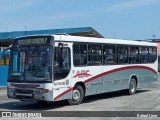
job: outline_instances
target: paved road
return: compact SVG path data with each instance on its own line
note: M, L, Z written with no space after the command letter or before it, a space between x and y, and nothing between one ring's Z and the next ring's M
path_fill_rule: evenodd
M1 90L0 93L0 111L27 111L25 110L30 111L56 111L160 111L160 80L159 80L148 87L141 89L140 88L137 92L137 94L131 96L127 95L125 95L120 92L107 93L98 95L90 96L85 98L82 104L74 106L70 106L66 101L62 101L58 102L43 104L39 104L35 102L23 102L16 100L12 99L8 99L6 95L6 91L5 90ZM106 118L108 119L114 119L118 120L123 118ZM98 119L107 119L102 117L100 118L95 118ZM64 118L59 118L59 117L56 119L66 119ZM86 119L92 119L90 118L83 118ZM125 118L126 120L128 119L126 118ZM74 118L69 118L72 119ZM141 119L143 118L138 118Z

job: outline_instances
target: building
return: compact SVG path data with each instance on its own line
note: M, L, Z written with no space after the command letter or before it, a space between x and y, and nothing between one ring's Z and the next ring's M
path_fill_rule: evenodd
M160 39L153 39L155 40L151 40L156 43L157 43L158 49L157 48L158 60L158 70L160 73Z
M157 43L158 47L157 54L158 52L158 56L160 56L160 39L154 39L153 42Z
M78 28L71 28L57 29L41 30L25 31L21 31L5 32L0 32L0 47L9 47L7 46L11 45L13 39L17 37L29 35L33 35L48 34L67 34L76 36L80 36L93 37L103 38L103 36L94 29L90 27L80 27Z

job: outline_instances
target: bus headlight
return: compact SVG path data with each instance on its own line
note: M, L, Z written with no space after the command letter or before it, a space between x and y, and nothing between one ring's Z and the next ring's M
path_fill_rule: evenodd
M7 88L7 91L10 92L14 92L14 89L12 88Z
M12 88L8 88L8 92L12 92Z

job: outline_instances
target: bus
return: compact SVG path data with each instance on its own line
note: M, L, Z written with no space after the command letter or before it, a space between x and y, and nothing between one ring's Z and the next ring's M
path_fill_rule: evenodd
M98 94L115 91L122 91L128 94L132 95L136 93L137 88L141 88L145 86L150 84L158 79L157 75L158 71L157 43L154 43L141 41L137 41L114 39L97 38L89 37L72 36L65 34L61 34L59 35L35 35L25 36L14 39L11 48L8 77L7 82L7 94L9 98L17 99L23 101L27 100L39 102L46 102L64 100L68 100L69 104L74 105L80 104L85 96L93 95Z

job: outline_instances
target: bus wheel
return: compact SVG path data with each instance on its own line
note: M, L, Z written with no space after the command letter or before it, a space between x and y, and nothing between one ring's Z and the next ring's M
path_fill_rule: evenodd
M129 86L128 94L132 95L136 93L137 84L135 78L131 78Z
M81 103L84 97L84 91L82 87L78 85L76 86L75 86L72 92L72 99L68 99L68 101L70 105L77 105Z

